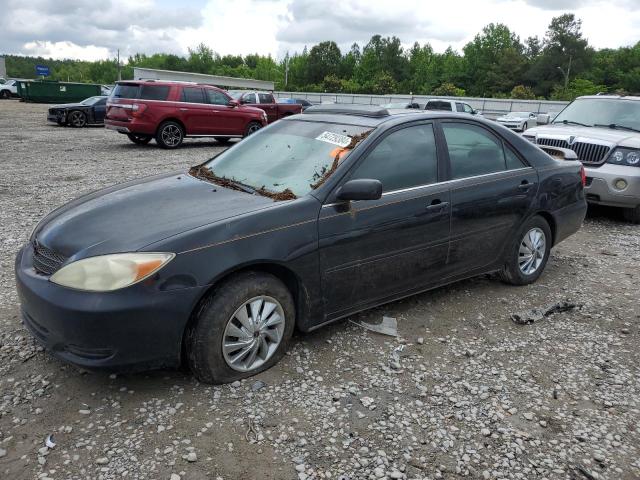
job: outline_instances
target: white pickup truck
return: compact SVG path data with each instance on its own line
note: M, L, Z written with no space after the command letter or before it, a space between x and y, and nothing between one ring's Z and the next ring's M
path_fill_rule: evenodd
M4 83L0 82L0 99L8 99L12 97L18 97L17 84L17 80L9 80Z

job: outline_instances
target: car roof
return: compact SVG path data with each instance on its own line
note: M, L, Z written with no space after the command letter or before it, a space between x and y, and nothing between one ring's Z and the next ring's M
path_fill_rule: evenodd
M178 85L207 87L219 90L223 90L222 89L214 85L202 83L184 81L180 81L158 80L149 79L147 80L125 80L116 82L116 85L148 85L171 86Z
M606 94L602 95L588 95L577 97L576 99L600 99L621 100L625 100L640 101L640 96L635 96L613 95L609 95Z
M411 120L430 120L442 118L458 119L466 121L473 120L479 123L489 123L486 119L478 118L472 118L467 114L445 111L436 111L416 109L388 109L373 105L331 104L312 105L300 114L282 119L286 120L300 120L351 125L366 126L374 128L380 125L389 123L394 125L401 123L411 116Z

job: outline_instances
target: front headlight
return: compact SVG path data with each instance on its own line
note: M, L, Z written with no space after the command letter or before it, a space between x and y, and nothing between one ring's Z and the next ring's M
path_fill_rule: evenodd
M608 158L607 163L615 164L619 165L636 166L640 166L640 150L635 149L618 147L612 153Z
M156 272L176 256L172 253L130 253L114 254L85 258L66 265L54 274L49 280L59 285L80 290L98 292L104 292L111 291L126 287L141 281Z

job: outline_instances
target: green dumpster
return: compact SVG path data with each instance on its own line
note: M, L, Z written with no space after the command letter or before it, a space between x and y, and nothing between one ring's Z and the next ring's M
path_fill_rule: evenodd
M18 93L23 100L27 102L42 103L69 103L78 102L92 96L101 95L101 86L96 84L51 81L45 80L35 80L33 81L20 81L18 87Z

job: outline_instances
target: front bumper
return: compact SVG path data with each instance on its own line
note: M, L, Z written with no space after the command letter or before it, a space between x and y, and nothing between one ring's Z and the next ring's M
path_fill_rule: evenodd
M608 164L606 163L601 166L596 168L585 165L585 170L587 177L587 184L585 187L585 193L588 202L592 203L625 208L634 208L640 204L640 168L636 167ZM617 189L614 184L619 180L624 180L627 185L625 189Z
M180 363L182 336L192 310L204 292L204 287L185 288L168 291L158 291L142 283L112 292L98 293L77 291L54 284L45 276L40 275L33 269L32 248L27 244L18 254L15 265L16 283L21 305L23 322L40 344L53 355L65 361L88 369L135 370L176 366Z
M49 112L47 116L47 120L51 122L57 123L66 121L66 114L64 113L55 113Z
M523 130L524 125L523 123L513 122L504 122L498 121L497 123L501 124L503 126L512 130Z

